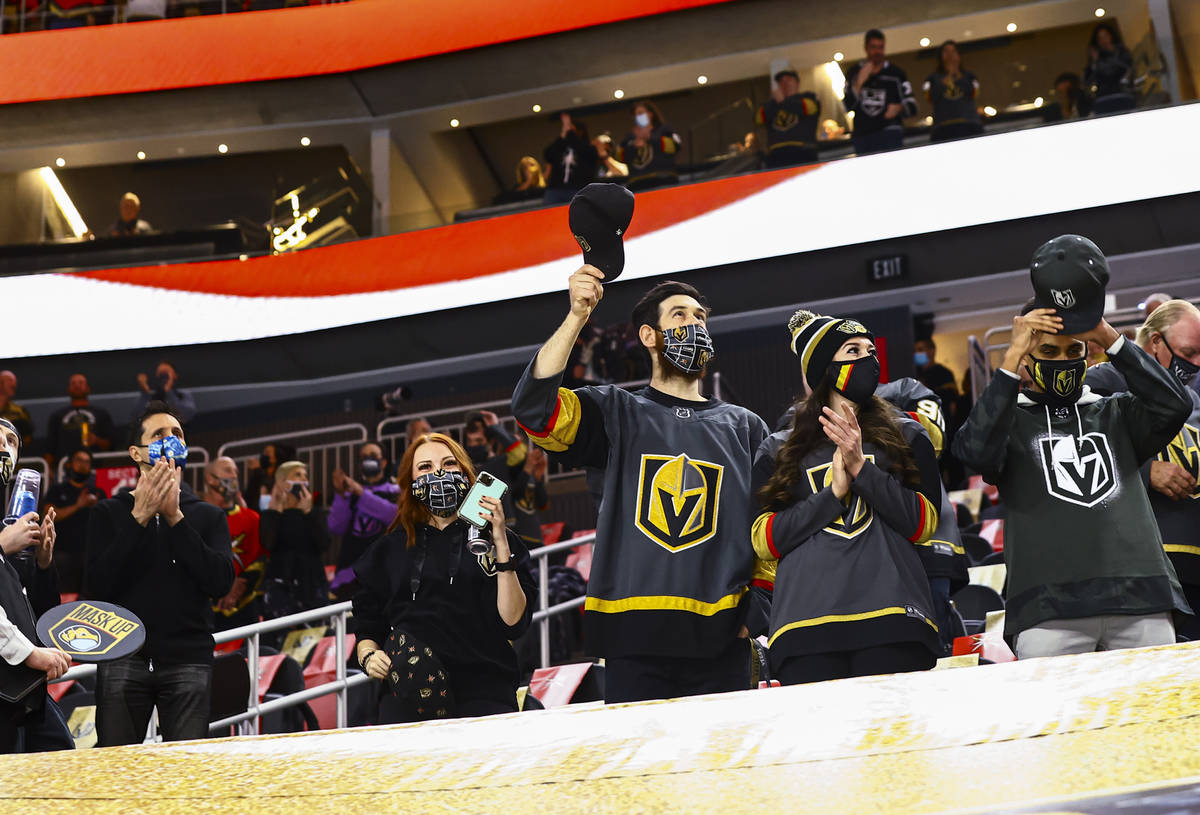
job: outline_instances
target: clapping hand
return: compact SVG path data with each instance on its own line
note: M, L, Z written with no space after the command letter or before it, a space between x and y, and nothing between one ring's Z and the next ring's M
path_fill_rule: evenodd
M860 428L853 410L848 403L842 403L840 414L830 407L825 406L819 419L827 437L836 445L841 456L843 465L850 478L857 477L865 460L861 445L862 437Z
M56 530L54 521L56 516L56 510L53 506L46 508L46 513L40 526L41 541L36 550L36 561L38 568L44 570L49 568L52 562L54 548L56 540Z

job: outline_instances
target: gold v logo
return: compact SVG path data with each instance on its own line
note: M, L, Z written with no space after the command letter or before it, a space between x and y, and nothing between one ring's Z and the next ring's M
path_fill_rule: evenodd
M848 497L848 504L840 517L835 520L823 530L848 539L856 537L869 527L873 519L873 512L868 503L860 497L851 493ZM806 469L811 491L815 494L832 483L832 461ZM864 459L874 462L874 454L865 454Z
M1190 424L1185 424L1163 452L1158 455L1159 460L1168 461L1179 465L1200 482L1200 429ZM1197 483L1190 497L1194 499L1200 498L1200 483Z
M682 551L705 542L714 536L717 528L720 492L723 473L722 465L690 458L684 454L673 456L644 454L641 459L638 490L638 507L635 525L652 540L672 552Z

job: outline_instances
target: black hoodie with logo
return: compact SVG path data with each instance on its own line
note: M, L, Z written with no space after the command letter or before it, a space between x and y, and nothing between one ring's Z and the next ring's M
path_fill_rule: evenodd
M223 510L202 500L185 484L181 490L180 505L184 518L172 528L163 517L154 516L144 528L133 517L134 495L127 493L97 503L90 516L87 537L87 562L85 594L88 598L115 603L135 613L146 626L147 639L139 655L172 664L210 664L213 658L213 601L228 594L235 577L230 532Z
M997 487L1008 512L1005 531L1005 561L1009 572L1005 633L1012 636L1045 621L1111 614L1147 615L1176 609L1190 612L1175 572L1166 556L1139 468L1173 439L1189 416L1191 404L1177 381L1141 349L1121 337L1109 351L1110 360L1128 383L1128 393L1100 398L1087 387L1075 404L1061 409L1044 405L1019 392L1018 378L1008 371L997 371L952 442L955 455Z

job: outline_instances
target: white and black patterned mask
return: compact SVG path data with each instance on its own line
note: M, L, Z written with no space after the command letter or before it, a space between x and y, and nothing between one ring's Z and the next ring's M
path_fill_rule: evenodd
M663 330L664 341L663 356L667 361L686 374L699 375L715 357L715 353L710 335L701 323L692 324Z
M423 474L412 482L411 489L413 496L434 515L440 517L451 517L456 513L468 490L467 480L461 472L440 470Z

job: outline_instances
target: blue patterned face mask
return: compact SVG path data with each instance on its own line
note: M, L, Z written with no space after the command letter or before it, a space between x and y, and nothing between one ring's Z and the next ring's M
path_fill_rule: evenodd
M414 497L434 515L440 517L451 517L456 513L468 490L467 480L461 472L440 470L423 474L412 482L411 490Z
M663 330L664 341L663 356L673 365L686 374L697 375L703 372L704 368L715 358L715 353L710 335L701 323L692 324Z
M155 465L160 458L165 458L172 461L178 466L183 466L186 462L188 452L187 447L183 440L175 436L168 436L162 439L154 441L147 445L150 465Z

